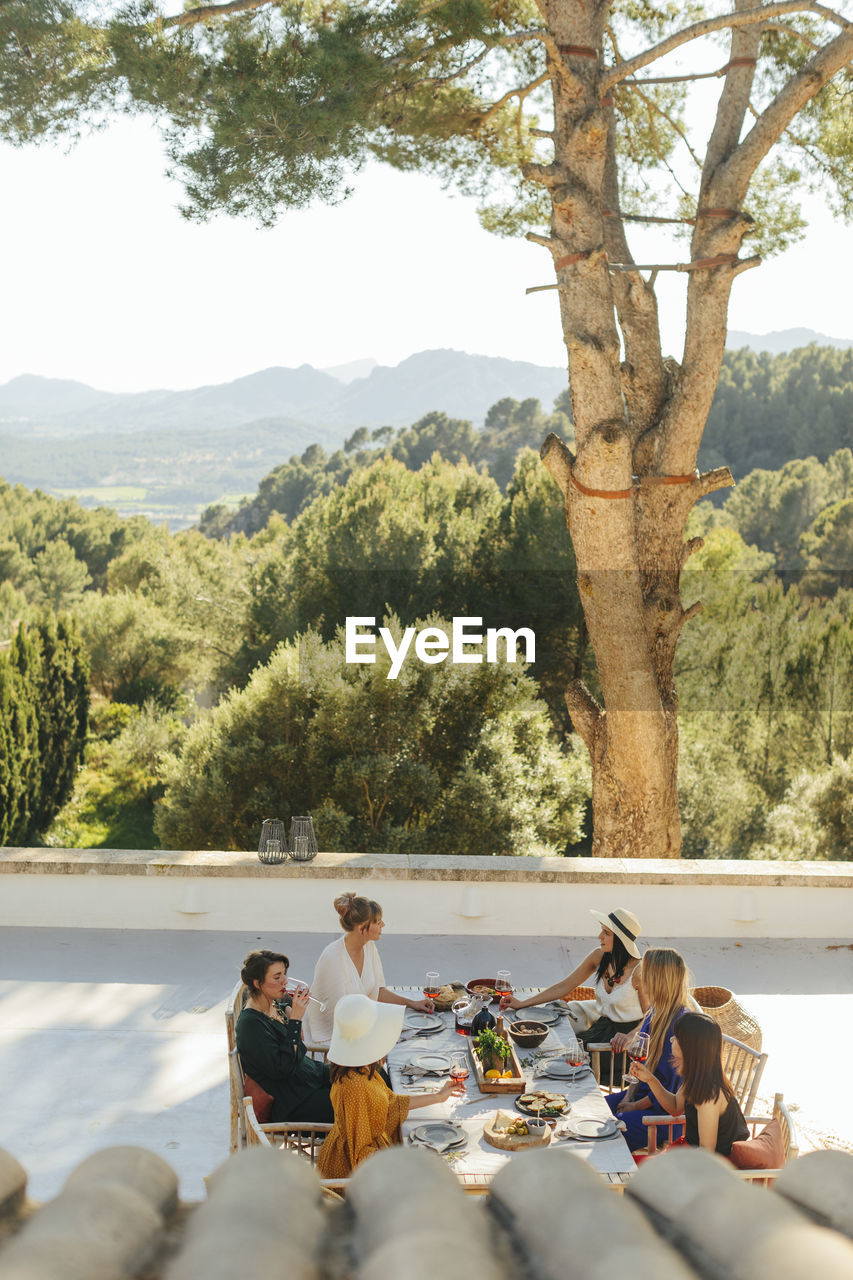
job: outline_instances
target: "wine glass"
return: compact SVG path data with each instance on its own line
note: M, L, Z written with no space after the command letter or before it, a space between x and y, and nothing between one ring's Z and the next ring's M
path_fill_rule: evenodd
M588 1057L585 1047L579 1041L575 1040L567 1046L565 1057L567 1064L571 1069L576 1071L587 1065Z
M295 992L299 987L307 989L308 984L304 981L289 977L286 977L286 990L290 992ZM326 1010L326 1002L319 1000L310 995L307 997L309 1001L317 1004L320 1012Z
M438 997L440 991L439 978L439 973L435 971L429 971L426 973L423 991L425 999L434 999Z
M499 970L496 977L494 991L499 1000L501 1009L504 1006L502 997L512 995L512 988L510 978L510 971L506 970Z
M452 1080L459 1084L463 1083L469 1077L469 1069L466 1057L463 1053L457 1053L453 1055L451 1062L450 1075Z
M632 1061L644 1063L648 1057L650 1038L647 1033L638 1033L627 1047L628 1054ZM637 1083L637 1077L627 1073L622 1078L629 1083Z

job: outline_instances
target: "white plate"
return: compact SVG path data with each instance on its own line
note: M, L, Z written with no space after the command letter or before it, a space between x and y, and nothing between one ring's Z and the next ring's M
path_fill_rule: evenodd
M532 1021L537 1021L551 1026L557 1023L563 1015L564 1011L552 1005L526 1008L518 1011L518 1019L525 1022Z
M467 1143L467 1136L464 1130L459 1126L450 1122L436 1121L418 1126L411 1134L412 1140L418 1144L427 1146L439 1152L453 1149L463 1146Z
M582 1079L592 1071L589 1066L585 1065L574 1067L570 1065L563 1059L554 1059L543 1064L536 1074L547 1078L572 1081Z
M452 1063L451 1055L438 1053L423 1053L410 1058L408 1064L424 1071L449 1073Z
M587 1139L602 1139L612 1137L620 1131L617 1122L613 1117L606 1120L580 1119L567 1121L562 1132L571 1137Z
M431 1034L443 1030L445 1025L443 1019L437 1015L426 1013L408 1013L403 1026L403 1031L413 1031L417 1034Z

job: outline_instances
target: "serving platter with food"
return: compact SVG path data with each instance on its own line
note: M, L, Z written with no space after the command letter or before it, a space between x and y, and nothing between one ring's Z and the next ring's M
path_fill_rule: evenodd
M499 1111L487 1120L483 1129L483 1137L486 1142L499 1149L512 1151L521 1149L548 1145L551 1140L551 1131L547 1125L540 1125L531 1118L530 1128L524 1117L503 1111ZM535 1130L533 1125L539 1125Z
M500 999L495 987L496 980L493 976L492 978L480 978L469 981L466 985L466 989L470 994L479 996L484 999L488 998L492 1002Z
M569 1106L567 1099L564 1095L542 1090L533 1090L522 1094L515 1100L515 1106L521 1113L543 1119L554 1118L565 1115Z

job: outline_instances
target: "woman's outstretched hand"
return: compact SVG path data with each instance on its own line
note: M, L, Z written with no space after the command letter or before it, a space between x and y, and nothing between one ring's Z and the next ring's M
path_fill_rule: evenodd
M430 1013L434 1011L434 1001L430 998L417 1002L413 1001L409 1003L409 1008L414 1011L426 1013Z

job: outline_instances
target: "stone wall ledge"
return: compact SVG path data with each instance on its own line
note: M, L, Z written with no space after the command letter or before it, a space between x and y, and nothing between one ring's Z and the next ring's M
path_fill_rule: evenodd
M310 863L261 864L255 853L232 851L182 851L34 848L4 848L0 850L0 874L22 874L229 878L261 880L373 880L581 884L598 885L697 885L831 889L853 888L853 862L716 860L606 859L599 858L422 856L343 853L321 853Z

